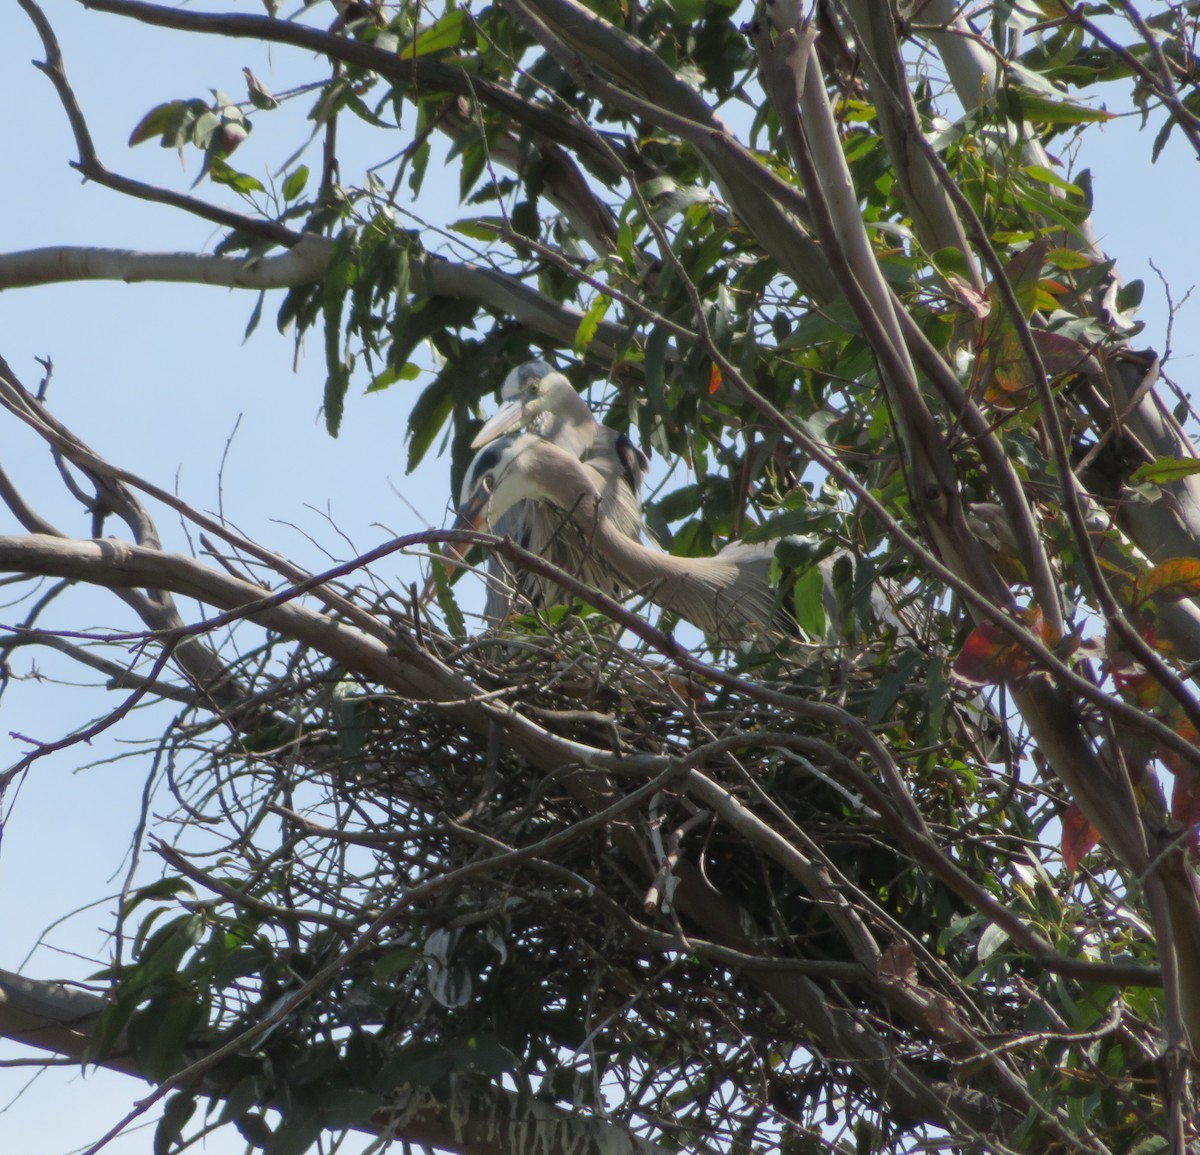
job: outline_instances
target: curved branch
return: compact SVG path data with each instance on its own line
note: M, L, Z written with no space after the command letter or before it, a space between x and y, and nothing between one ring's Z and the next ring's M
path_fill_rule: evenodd
M195 253L158 253L76 246L57 246L0 254L0 287L11 288L90 280L117 280L130 283L147 281L188 283L257 290L288 288L315 282L326 272L334 246L332 241L307 231L285 252L271 256L235 258Z
M0 255L0 286L7 288L82 280L99 280L184 282L254 290L285 288L315 282L325 273L333 248L331 241L307 232L290 251L276 256L239 259L202 254L172 253L142 253L137 251L60 246ZM413 272L414 288L420 296L463 298L511 319L554 342L571 346L584 315L580 309L559 301L513 277L472 263L457 263L430 255ZM589 348L589 355L612 363L618 359L623 337L621 325L602 321Z
M425 1087L402 1092L404 1105L383 1109L355 1129L367 1134L401 1136L410 1142L487 1155L513 1155L551 1149L599 1155L664 1155L664 1149L598 1117L582 1117L547 1103L488 1084L464 1081L442 1096ZM108 1005L107 1000L62 983L35 980L0 969L0 1035L26 1045L139 1078L147 1078L130 1054L113 1054L97 1060L90 1050L98 1017ZM210 1078L206 1090L221 1097L221 1083Z
M61 51L52 27L34 0L19 0L37 29L45 48L47 60L35 65L47 75L57 92L67 114L80 158L73 164L87 179L138 199L166 204L217 224L284 245L294 244L298 238L293 231L276 223L246 216L196 198L113 173L100 161L84 117L67 77Z
M401 87L412 89L415 93L446 92L469 99L476 99L537 135L554 141L572 152L603 181L620 179L622 170L613 167L609 151L597 148L589 133L582 132L573 117L527 99L491 79L425 56L404 58L391 51L294 22L262 16L197 12L131 0L78 0L87 9L128 17L149 25L190 32L289 45L372 71Z
M410 699L436 704L455 720L484 735L498 725L508 745L545 773L575 766L569 787L590 806L609 805L616 795L604 772L644 777L663 772L669 761L658 755L615 754L550 733L400 636L391 645L298 604L299 587L272 594L242 579L209 568L191 558L111 540L74 541L31 535L24 537L0 537L0 572L28 572L80 579L102 586L163 588L229 611L226 616L188 628L191 634L240 617L315 648L360 675ZM977 1129L995 1125L998 1106L932 1083L902 1064L883 1038L831 1003L818 985L803 976L788 975L772 968L747 969L747 975L819 1039L826 1053L858 1064L862 1077L909 1116L949 1124L952 1119L968 1119ZM693 863L679 863L675 901L681 911L719 941L746 954L762 953L738 908L710 886ZM305 585L313 585L406 546L459 535L439 533L400 539ZM613 831L624 852L638 858L638 837L630 827ZM834 707L825 707L830 714L847 717Z

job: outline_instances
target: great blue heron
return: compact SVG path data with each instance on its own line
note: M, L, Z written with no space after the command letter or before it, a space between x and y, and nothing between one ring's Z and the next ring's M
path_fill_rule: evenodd
M640 488L650 462L626 435L597 421L589 406L566 377L539 359L523 364L509 374L501 389L501 407L483 426L471 444L476 449L502 435L521 427L552 443L592 467L599 477L603 516L617 531L635 540L641 537L642 527Z
M723 643L752 640L758 644L782 637L788 630L788 619L769 580L775 544L734 542L712 557L677 557L647 546L620 532L605 512L601 476L590 462L581 462L574 454L536 435L526 433L484 447L471 464L463 485L458 524L478 528L495 522L520 501L533 502L551 511L575 561L567 566L583 580L608 592L642 590L654 603L692 623Z
M541 360L532 360L511 371L502 386L502 406L476 435L472 448L483 446L520 426L562 449L590 467L589 479L600 494L602 516L617 532L637 541L642 534L640 487L649 463L627 436L597 421L591 410L566 377ZM497 533L510 537L563 568L577 572L587 564L578 544L578 534L569 532L550 508L530 500L513 503L502 516L494 513L490 523ZM502 622L510 610L509 582L499 561L490 562L485 616ZM530 603L547 604L558 595L537 578L526 574L514 583ZM590 578L599 576L593 568Z
M762 650L799 631L770 576L777 543L733 542L711 557L679 557L651 548L620 533L605 516L599 473L571 453L535 435L521 433L485 446L471 463L463 484L457 525L477 529L491 526L521 500L550 509L574 560L562 568L602 591L619 595L638 590L662 608L692 623L723 645L747 642ZM948 724L965 726L973 739L979 739L981 757L991 760L1003 746L1004 726L993 719L984 700L980 697L948 716ZM816 563L827 626L823 640L837 646L849 641L840 618L833 570L846 551L838 549ZM872 586L866 599L871 616L910 645L915 637L891 603L900 594L885 580ZM460 560L465 550L450 549L451 560Z

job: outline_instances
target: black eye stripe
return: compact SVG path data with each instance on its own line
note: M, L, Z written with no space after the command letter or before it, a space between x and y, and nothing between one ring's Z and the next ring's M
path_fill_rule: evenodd
M499 463L503 448L499 445L494 443L484 448L477 457L474 464L475 476L480 477L493 470Z

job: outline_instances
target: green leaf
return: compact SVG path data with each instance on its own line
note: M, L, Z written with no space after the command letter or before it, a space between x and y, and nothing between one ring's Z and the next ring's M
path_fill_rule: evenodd
M1169 116L1153 140L1151 162L1156 164L1164 149L1175 126L1175 119Z
M1144 282L1140 279L1135 279L1128 282L1119 289L1117 296L1117 308L1123 312L1131 311L1141 305L1144 294Z
M1009 940L1009 933L995 923L989 923L985 928L980 936L977 946L977 956L980 962L984 962Z
M1111 114L1103 110L1024 92L1018 93L1010 88L1001 94L1000 103L1003 110L1012 120L1051 125L1065 125L1106 122L1115 118L1115 114Z
M211 141L213 135L220 126L221 120L218 114L207 108L198 115L191 127L191 142L199 148L206 149Z
M387 366L373 378L365 391L368 394L381 392L396 382L400 375L398 370L392 366Z
M450 1076L456 1068L455 1056L445 1045L429 1042L417 1042L404 1047L387 1061L377 1075L376 1087L379 1092L384 1094L402 1084L418 1087L433 1087Z
M165 877L136 890L125 908L126 916L141 902L172 898L182 896L189 901L196 901L197 895L191 883L184 879L176 877Z
M301 165L287 177L282 187L282 194L285 200L292 200L299 196L306 186L309 176L309 168L305 165Z
M344 404L350 381L350 372L348 367L338 360L329 367L323 397L323 408L327 432L333 437L337 438L344 413ZM327 334L331 331L327 326Z
M582 357L593 340L600 325L607 313L612 299L605 294L599 293L592 302L579 323L574 337L573 346L575 354Z
M703 17L706 6L706 0L667 0L671 8L681 20L688 24L693 24L697 22Z
M490 243L505 232L507 227L503 219L499 217L481 217L462 220L450 224L449 228L453 231L472 239Z
M254 107L263 111L273 110L279 106L278 100L262 85L249 68L244 67L242 70L247 82L248 96Z
M383 1105L381 1096L368 1091L349 1088L333 1088L320 1095L318 1107L325 1128L340 1130L352 1127L366 1120Z
M239 193L246 194L253 192L265 192L265 186L255 177L235 171L227 162L217 156L209 156L209 176L212 181L232 188Z
M173 1092L165 1101L164 1108L153 1138L153 1155L165 1155L177 1145L182 1136L183 1129L195 1111L196 1101L192 1094L185 1092Z
M1033 179L1077 196L1081 197L1085 194L1082 189L1060 177L1049 168L1041 165L1029 165L1024 167L1023 171Z
M928 660L925 654L910 650L904 653L896 663L894 668L882 676L868 706L868 720L872 725L876 725L892 715L893 707L900 696L911 683L918 668L923 667Z
M816 511L806 504L803 508L785 510L766 519L759 525L748 528L743 536L743 540L753 543L780 538L789 543L813 540L809 536L814 530L814 522L819 522L828 516L826 511ZM791 544L785 546L783 553L777 546L776 556L783 564L792 566L797 569L811 564L821 556L825 556L832 551L834 542L827 542L824 552L818 555L815 550L808 554L796 554L797 545Z
M197 1030L206 1019L203 1006L185 991L176 991L154 999L131 1019L127 1034L130 1048L137 1061L140 1070L153 1079L165 1078L183 1065L183 1053Z
M1146 482L1160 485L1167 484L1200 473L1200 459L1192 458L1181 459L1169 457L1158 457L1152 462L1141 465L1131 474L1131 481L1138 483Z
M272 1134L269 1126L261 1114L254 1112L239 1115L234 1121L235 1127L249 1145L259 1148L266 1148L271 1140Z
M955 246L949 246L938 250L932 257L933 262L938 271L944 274L954 274L964 278L970 277L970 265L961 249Z
M175 133L182 122L194 120L201 112L208 111L208 106L203 100L174 100L157 105L146 114L131 133L128 143L131 147L161 135L167 145L166 136Z
M794 579L792 594L792 606L799 629L811 639L820 639L825 636L827 628L827 620L824 601L824 576L818 565L812 565Z
M466 629L463 615L450 588L449 580L443 567L437 563L432 563L436 590L436 599L443 616L447 629L452 637L460 640L466 638Z
M243 338L243 342L249 339L257 327L261 319L265 297L265 291L260 291L244 332Z
M1072 271L1092 268L1095 263L1092 259L1072 249L1057 248L1050 251L1047 255L1047 262L1060 269L1066 271Z
M417 35L416 40L409 40L397 54L401 60L406 60L457 47L462 39L465 9L454 9L446 14L434 24Z
M234 1120L244 1115L260 1102L262 1089L257 1079L248 1075L239 1080L225 1098L221 1106L218 1118L222 1123Z
M406 472L412 472L424 457L430 446L453 410L453 375L443 372L424 390L413 407L409 417L409 449Z
M407 947L390 951L376 960L372 966L372 975L378 979L385 980L411 969L422 957L421 952L415 948Z
M344 399L349 386L350 370L342 355L342 338L341 319L347 291L354 281L357 270L358 248L358 234L353 228L346 228L339 237L321 289L327 374L324 398L324 408L326 427L331 436L337 436L344 410Z
M266 1155L302 1155L315 1143L323 1128L315 1111L302 1105L302 1101L293 1101L293 1104L280 1125L271 1136L265 1147Z
M468 299L437 297L414 302L412 308L403 307L397 308L392 327L392 347L389 353L390 363L397 364L410 360L414 351L424 340L435 340L441 332L453 332L469 327L480 307ZM414 427L410 415L410 430Z

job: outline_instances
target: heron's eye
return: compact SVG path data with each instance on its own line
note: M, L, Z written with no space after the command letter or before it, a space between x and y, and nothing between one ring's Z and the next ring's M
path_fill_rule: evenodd
M531 396L536 396L539 392L541 387L541 383L538 379L530 382L528 386L528 391Z

